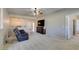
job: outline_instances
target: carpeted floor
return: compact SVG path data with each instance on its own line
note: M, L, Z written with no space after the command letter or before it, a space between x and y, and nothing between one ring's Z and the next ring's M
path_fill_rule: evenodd
M64 38L51 38L45 35L41 35L41 34L36 33L31 35L30 34L29 40L24 41L20 42L17 42L17 41L13 43L9 43L5 45L4 49L13 50L79 50L79 35L74 36L73 38L69 40L65 40Z

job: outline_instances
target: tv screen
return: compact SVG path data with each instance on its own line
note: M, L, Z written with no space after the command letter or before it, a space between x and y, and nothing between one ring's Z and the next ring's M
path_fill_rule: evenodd
M44 20L39 20L38 22L38 26L44 26Z

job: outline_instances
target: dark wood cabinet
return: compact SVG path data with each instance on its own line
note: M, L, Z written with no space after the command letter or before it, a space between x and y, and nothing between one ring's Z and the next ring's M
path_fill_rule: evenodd
M42 34L46 34L46 29L44 29L45 23L44 25L45 21L46 20L38 20L37 25L38 23L37 28L37 32Z
M42 34L46 34L46 31L43 26L39 26L38 28L37 26L37 32Z

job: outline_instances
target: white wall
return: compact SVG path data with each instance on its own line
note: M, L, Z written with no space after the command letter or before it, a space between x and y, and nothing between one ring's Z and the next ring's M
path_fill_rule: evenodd
M0 49L4 48L3 47L3 38L4 40L3 33L3 26L1 25L3 25L2 18L1 14L2 16L1 11L2 11L0 7Z
M73 8L69 9L63 9L54 13L49 14L51 15L47 15L45 16L46 24L45 22L46 26L45 26L47 30L46 31L48 36L55 37L62 37L67 39L68 32L67 34L68 29L66 27L66 16L74 13L78 13L79 11L79 9L74 9L76 8L72 9Z
M1 20L1 25L0 25L0 49L2 49L4 45L4 42L5 40L4 40L6 38L7 39L7 36L6 35L8 31L7 31L9 27L8 25L9 25L8 13L7 12L6 9L1 9L2 11L0 11L0 17L2 18L0 20ZM1 13L3 13L1 14ZM2 15L2 16L1 16Z
M14 15L9 17L10 19L10 30L9 30L11 34L13 33L13 29L17 26L22 26L18 29L23 29L30 34L33 32L36 32L36 20L33 19L29 17L29 19L26 15L26 17L17 15ZM33 28L33 24L34 22L34 26Z

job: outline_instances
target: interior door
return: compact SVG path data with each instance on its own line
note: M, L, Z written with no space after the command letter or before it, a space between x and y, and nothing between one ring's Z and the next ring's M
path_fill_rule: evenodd
M71 16L66 16L65 23L65 38L68 39L72 38L73 36L73 20Z

